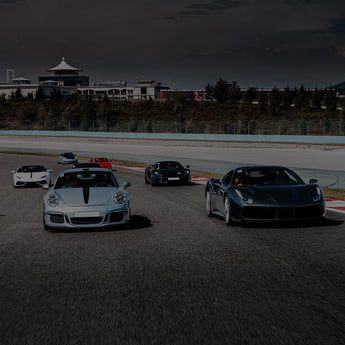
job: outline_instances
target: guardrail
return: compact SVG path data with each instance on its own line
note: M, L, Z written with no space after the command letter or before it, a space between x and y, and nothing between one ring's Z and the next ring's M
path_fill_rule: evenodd
M345 135L345 120L339 119L295 119L291 120L281 119L266 120L252 119L244 119L217 121L201 121L197 120L165 121L141 120L123 120L113 119L100 121L100 120L77 121L67 120L51 120L45 119L40 122L34 123L27 123L23 122L17 129L24 130L31 130L40 129L56 131L114 132L137 133L169 133L192 134L222 134L245 135L327 135L331 136L335 135L340 136Z
M193 140L216 141L237 141L260 142L271 142L294 143L327 144L336 144L345 145L345 136L334 136L300 135L273 135L223 134L199 134L177 133L161 133L115 132L103 132L81 131L46 131L24 130L0 130L0 135L6 135L57 136L88 137L136 139L149 139L172 140Z

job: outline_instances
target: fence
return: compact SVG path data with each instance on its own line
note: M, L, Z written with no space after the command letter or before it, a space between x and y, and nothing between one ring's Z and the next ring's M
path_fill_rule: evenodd
M120 132L149 133L181 133L204 134L240 134L265 135L345 135L345 120L306 119L288 120L243 120L232 120L219 122L203 121L182 121L124 120L108 120L101 124L93 122L89 123L66 121L60 120L54 123L28 124L22 123L21 127L16 129L32 130L77 131L97 131Z

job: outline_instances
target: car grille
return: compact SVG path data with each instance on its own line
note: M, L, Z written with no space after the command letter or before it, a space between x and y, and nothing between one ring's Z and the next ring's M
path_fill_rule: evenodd
M294 219L315 218L323 216L324 212L323 205L315 205L300 207L284 207L280 208L270 207L257 207L251 206L243 208L242 213L243 218L247 219L258 220L279 220Z
M111 212L110 215L110 221L111 223L115 222L119 222L122 221L124 214L123 212Z
M102 222L103 221L103 217L73 217L75 218L70 218L70 220L72 224L81 225L94 224L98 224Z
M50 221L53 223L60 223L58 224L64 223L64 215L62 214L51 214L50 217Z

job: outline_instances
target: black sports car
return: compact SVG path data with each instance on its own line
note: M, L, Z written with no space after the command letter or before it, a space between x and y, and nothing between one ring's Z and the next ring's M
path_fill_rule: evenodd
M187 164L186 168L178 162L174 161L159 161L153 165L145 168L145 183L154 186L160 184L189 184L191 181L191 171L189 166Z
M301 178L293 171L287 168L278 166L248 166L235 168L221 178L212 178L208 181L205 192L205 204L206 214L209 216L216 214L224 217L227 225L231 225L233 221L271 221L296 220L320 218L325 215L325 200L321 187L316 184L317 180L310 179L309 184L305 184Z

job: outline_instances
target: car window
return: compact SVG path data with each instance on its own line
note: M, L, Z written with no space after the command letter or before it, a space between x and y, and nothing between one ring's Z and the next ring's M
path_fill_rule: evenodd
M64 153L63 156L67 158L74 158L75 157L74 153L68 152L70 153Z
M303 184L303 182L298 176L298 175L284 168L277 167L277 168L266 167L262 168L253 168L237 169L234 180L234 185L288 185Z
M231 171L223 177L222 181L225 186L228 186L230 184L231 178L233 174L233 171Z
M60 175L55 184L54 189L67 188L72 188L95 187L117 187L119 186L117 181L112 173L101 171L100 172L96 171L78 171L74 172L64 173Z
M17 172L30 173L38 172L42 172L47 171L47 168L41 165L36 165L34 166L23 166L20 168L19 168Z
M155 170L164 170L175 169L179 169L177 170L183 169L183 167L180 163L176 162L158 162L155 166Z

